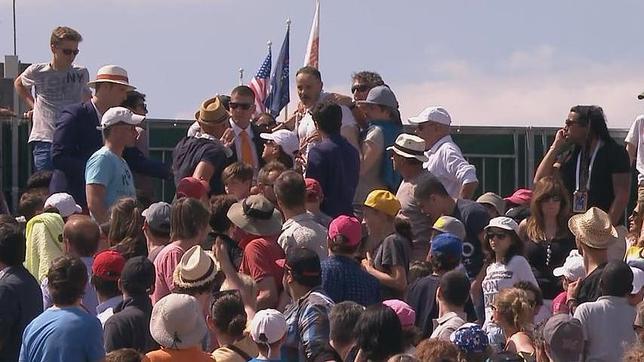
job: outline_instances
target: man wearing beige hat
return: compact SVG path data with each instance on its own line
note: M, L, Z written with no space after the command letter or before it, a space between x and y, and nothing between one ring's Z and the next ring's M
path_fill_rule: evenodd
M569 228L575 236L577 248L583 257L584 266L586 273L585 278L577 282L569 283L567 302L572 311L579 305L586 302L592 302L601 296L600 283L601 274L608 261L608 248L617 242L618 234L616 230L612 225L609 215L602 210L596 207L591 207L588 211L583 214L578 214L571 217L568 223Z
M103 145L102 132L96 128L100 126L102 115L110 108L118 106L126 99L127 91L136 89L129 84L129 79L126 70L116 65L108 65L99 69L96 79L87 84L95 89L95 94L89 101L72 105L63 109L57 121L53 136L52 153L52 159L54 170L50 186L50 193L65 192L71 194L78 204L85 208L87 208L84 173L86 164L91 155Z
M416 133L425 140L427 149L426 153L428 160L424 165L433 175L439 179L451 197L456 198L471 199L478 186L478 181L475 167L465 160L459 147L453 141L450 135L451 118L447 110L442 107L427 107L418 116L409 118L410 123L417 126Z
M478 203L485 207L490 215L490 218L492 218L505 215L505 200L500 196L492 192L487 192L479 197L476 201Z
M185 137L178 142L173 151L173 161L172 165L176 184L185 177L194 177L210 184L210 194L224 194L224 188L221 178L222 171L228 164L232 162L230 149L221 140L231 133L229 121L230 114L217 96L204 101L195 115L200 129L192 136Z
M409 221L411 225L413 237L412 244L412 261L424 261L429 250L429 243L431 228L431 222L428 217L424 215L418 204L414 198L414 190L418 180L430 174L422 165L429 159L424 155L425 149L425 141L421 138L414 135L403 133L398 136L393 146L387 148L387 151L391 151L391 158L394 170L400 174L403 180L398 189L396 195L401 204L401 209L398 216Z

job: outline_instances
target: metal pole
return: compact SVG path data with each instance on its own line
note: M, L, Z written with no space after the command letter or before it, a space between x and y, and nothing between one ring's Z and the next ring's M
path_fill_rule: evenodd
M243 78L244 70L243 68L239 68L239 85L243 85Z
M11 159L11 172L12 176L11 179L12 210L17 210L19 193L19 171L20 167L19 162L19 122L14 117L14 121L11 124L11 146L12 150ZM19 61L17 55L9 55L5 57L5 78L14 79L19 75ZM13 104L13 108L15 112L19 112L19 96L14 89Z
M13 8L13 55L16 56L17 54L17 41L16 22L16 2L17 1L13 0L12 4Z

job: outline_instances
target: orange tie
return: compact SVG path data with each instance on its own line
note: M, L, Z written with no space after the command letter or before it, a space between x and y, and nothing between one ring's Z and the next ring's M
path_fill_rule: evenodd
M246 130L242 130L240 134L241 140L241 161L253 167L254 166L251 143L250 138Z

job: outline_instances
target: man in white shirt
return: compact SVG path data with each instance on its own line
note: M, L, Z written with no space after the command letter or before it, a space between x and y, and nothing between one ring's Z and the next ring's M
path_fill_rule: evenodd
M255 111L255 95L253 91L249 86L241 85L232 90L229 104L231 117L230 118L230 124L234 136L233 143L230 147L233 152L233 160L243 162L253 167L255 175L264 164L261 156L263 151L263 147L265 142L260 136L260 130L251 121L253 115Z
M320 138L317 132L313 121L311 112L318 103L325 101L330 94L322 91L323 85L320 72L316 69L308 66L299 69L296 75L296 86L301 104L305 107L305 111L299 114L300 119L295 126L300 142L301 148L308 150L309 145L319 142ZM359 131L357 123L350 109L344 105L340 105L342 112L342 120L341 135L359 151Z
M79 51L78 46L83 37L75 30L68 27L56 27L51 34L50 47L52 54L52 61L45 63L36 63L31 65L20 75L14 80L14 86L17 92L31 110L27 112L26 117L33 120L29 141L33 146L34 167L35 171L46 170L54 170L51 158L51 148L53 140L54 126L62 109L66 106L88 100L91 96L88 86L89 76L88 70L84 67L72 64ZM32 87L35 92L32 96Z
M439 179L451 197L456 198L471 199L478 186L478 181L475 167L465 160L459 147L453 141L450 135L451 116L443 107L428 107L417 116L409 119L410 124L417 126L416 133L425 140L428 149L425 153L429 160L423 165L429 172Z
M638 184L637 191L637 201L640 211L644 206L644 147L639 147L644 141L644 114L638 116L633 123L625 139L625 145L629 158L631 167L635 163L637 171L637 180ZM638 99L644 99L644 91L638 95ZM638 237L642 240L642 234Z
M328 258L327 237L327 229L316 221L313 215L307 212L306 207L306 185L302 175L294 171L287 171L278 176L274 183L274 191L277 198L278 205L284 216L285 221L282 227L282 232L278 239L278 243L288 255L289 250L293 248L304 247L316 253L321 260Z

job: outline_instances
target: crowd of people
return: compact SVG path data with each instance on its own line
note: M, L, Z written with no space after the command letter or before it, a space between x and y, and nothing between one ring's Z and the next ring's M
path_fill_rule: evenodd
M520 188L507 198L480 188L475 167L467 161L450 135L451 116L444 107L430 107L403 121L395 94L378 73L363 71L352 74L351 96L323 92L321 72L309 66L298 69L295 79L300 106L284 123L256 109L255 92L244 85L202 101L195 114L195 121L174 149L170 166L148 157L145 95L136 91L123 67L107 64L90 82L88 69L74 64L82 36L69 27L57 27L51 35L52 61L31 65L15 81L16 90L29 106L34 171L21 195L18 211L0 215L0 361L192 361L469 361L644 361L644 236L641 232L644 208L644 151L639 145L643 117L637 118L622 147L609 134L603 111L599 106L574 106L536 170L532 188ZM156 199L152 187L154 178L174 180L177 192L171 204ZM632 168L638 171L637 204L628 218L624 218L631 192Z

